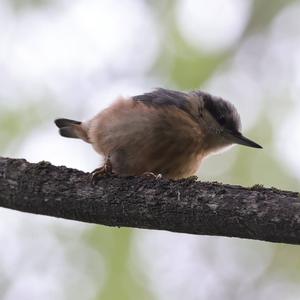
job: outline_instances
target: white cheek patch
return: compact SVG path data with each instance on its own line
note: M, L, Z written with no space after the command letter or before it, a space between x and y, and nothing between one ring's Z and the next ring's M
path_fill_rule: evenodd
M231 144L227 145L229 144L225 145L227 144L223 145L225 144L219 146L221 147L217 148L217 147L210 152L211 155L214 155L222 153L228 150L234 146L234 144Z

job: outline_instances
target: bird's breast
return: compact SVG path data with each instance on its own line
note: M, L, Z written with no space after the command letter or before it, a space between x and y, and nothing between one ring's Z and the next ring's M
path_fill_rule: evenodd
M199 166L202 158L202 148L204 136L198 124L185 112L173 106L157 107L150 107L143 104L127 100L120 100L104 111L90 123L89 135L95 150L106 156L110 155L112 162L114 171L120 174L127 175L139 175L145 172L150 172L159 173L166 177L175 178L180 178L189 176L194 174Z

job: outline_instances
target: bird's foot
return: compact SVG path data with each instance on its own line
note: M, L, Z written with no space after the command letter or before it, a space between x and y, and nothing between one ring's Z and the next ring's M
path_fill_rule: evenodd
M141 175L147 178L152 178L157 180L162 178L162 174L156 174L152 172L145 172Z
M91 172L91 181L94 186L98 181L99 181L101 177L113 175L114 174L112 169L112 165L110 159L108 158L103 166L98 168Z
M186 178L187 180L196 181L198 180L198 176L194 175L190 176Z

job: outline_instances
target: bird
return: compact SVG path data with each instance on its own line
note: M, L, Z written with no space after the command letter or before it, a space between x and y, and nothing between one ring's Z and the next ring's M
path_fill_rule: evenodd
M116 101L89 120L84 122L63 118L56 119L55 123L61 136L71 138L78 138L92 145L95 151L104 157L104 165L92 172L93 178L95 179L107 174L114 174L122 176L140 176L146 174L158 174L169 179L179 179L194 176L199 168L203 159L212 154L236 144L242 145L254 148L262 148L260 145L244 136L241 132L241 122L239 114L233 104L224 99L199 90L184 92L162 88L158 88L150 92L130 97L119 97Z

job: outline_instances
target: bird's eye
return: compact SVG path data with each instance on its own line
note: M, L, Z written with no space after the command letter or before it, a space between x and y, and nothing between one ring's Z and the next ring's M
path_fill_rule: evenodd
M218 119L220 125L224 125L226 121L226 120L224 116L220 116Z

